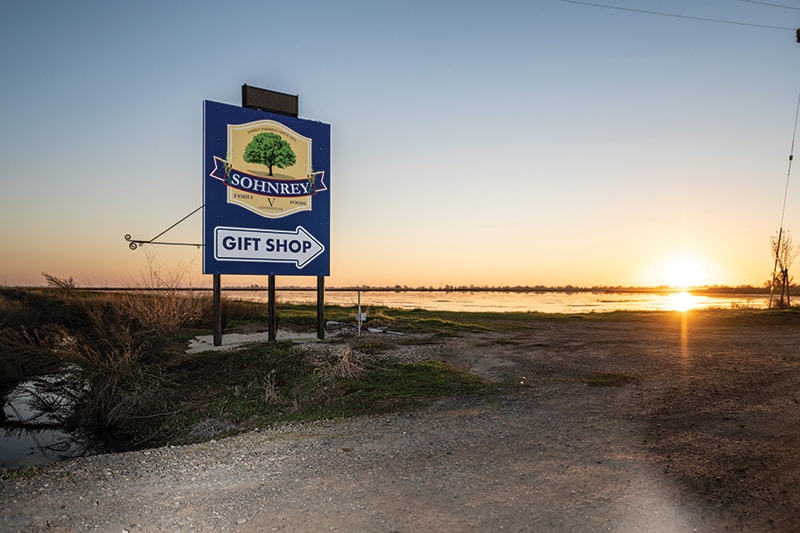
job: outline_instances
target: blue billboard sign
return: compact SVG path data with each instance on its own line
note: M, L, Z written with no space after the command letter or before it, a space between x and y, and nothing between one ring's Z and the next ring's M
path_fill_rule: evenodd
M252 109L204 101L203 193L204 205L203 232L203 274L284 275L328 276L330 272L330 124Z

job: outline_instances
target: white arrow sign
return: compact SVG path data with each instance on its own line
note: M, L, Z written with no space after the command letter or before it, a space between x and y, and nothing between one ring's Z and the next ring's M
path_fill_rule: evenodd
M227 227L215 227L214 255L216 260L221 261L273 262L294 263L301 269L324 251L324 246L304 228L299 225L294 231L280 230L267 230Z

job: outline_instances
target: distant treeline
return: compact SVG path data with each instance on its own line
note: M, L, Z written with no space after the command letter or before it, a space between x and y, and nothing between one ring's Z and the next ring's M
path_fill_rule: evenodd
M561 286L446 286L438 288L427 287L392 286L380 287L361 286L349 287L325 288L331 291L368 291L401 292L405 291L424 292L488 292L545 293L549 292L568 293L649 293L672 292L689 292L695 294L729 295L748 294L768 294L769 290L763 287L743 286L732 287L726 286L713 286L684 289L665 286L651 287L598 286L588 287L582 287L569 285Z
M666 286L644 287L604 286L583 287L570 285L562 286L459 286L446 285L441 287L396 285L392 286L363 286L326 287L324 291L337 292L353 292L357 291L370 292L498 292L521 293L546 293L550 292L567 293L637 293L688 292L698 295L732 295L769 294L769 288L747 285L734 287L719 285L683 289ZM164 290L164 291L175 290L205 292L213 291L207 287L188 287L184 288L164 287L148 287L141 290L153 291ZM260 285L222 287L222 291L266 291L268 287ZM91 291L136 291L137 287L83 287L82 290ZM314 291L316 287L287 286L275 288L279 291ZM799 292L796 286L792 286L792 293Z

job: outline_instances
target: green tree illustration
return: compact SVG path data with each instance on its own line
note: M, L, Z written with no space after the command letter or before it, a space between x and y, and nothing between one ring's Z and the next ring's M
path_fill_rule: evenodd
M273 167L284 168L294 165L296 162L296 156L289 144L278 135L274 133L260 133L255 135L245 148L244 155L244 161L248 163L253 163L262 164L268 167L269 171L269 176L273 176Z

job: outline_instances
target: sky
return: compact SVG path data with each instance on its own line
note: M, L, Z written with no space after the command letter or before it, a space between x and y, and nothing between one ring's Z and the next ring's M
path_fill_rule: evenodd
M0 285L45 285L42 273L72 279L81 286L136 286L152 273L200 286L211 285L211 276L203 275L200 248L147 245L131 251L123 236L149 240L203 204L202 101L241 105L242 84L298 95L300 116L331 124L331 274L325 286L545 285L550 286L764 285L774 268L769 241L781 226L800 241L800 185L789 170L800 87L800 48L793 28L800 27L800 0L604 0L574 3L561 0L423 1L80 1L5 2L0 25ZM195 214L160 238L170 242L201 243L202 216ZM223 285L267 284L261 277L223 276ZM315 285L313 277L292 277L278 283Z

